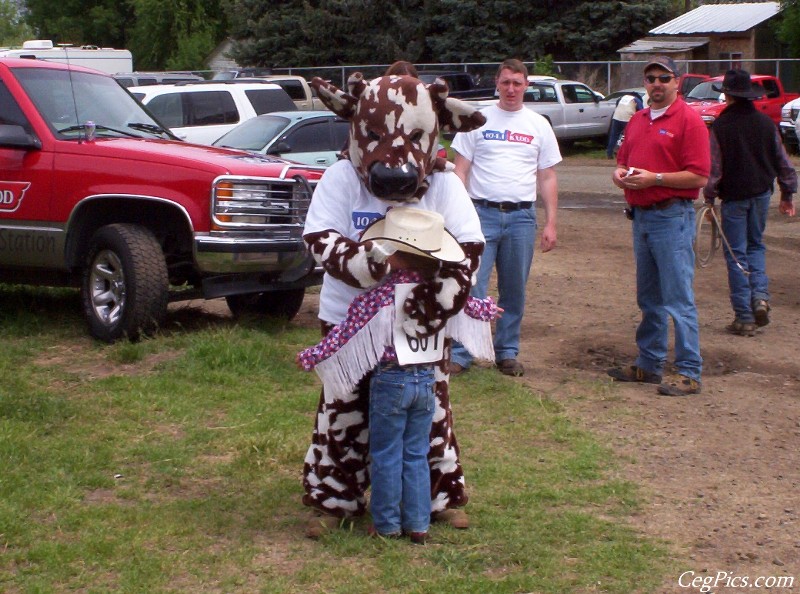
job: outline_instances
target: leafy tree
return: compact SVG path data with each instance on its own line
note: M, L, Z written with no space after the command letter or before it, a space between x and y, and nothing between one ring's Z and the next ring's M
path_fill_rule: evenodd
M11 0L0 0L0 46L6 47L17 46L21 45L24 40L32 38L32 32L25 22L19 8L16 3Z
M204 69L204 60L227 33L227 21L218 0L27 0L28 14L26 20L39 36L63 43L86 44L131 49L137 69Z
M217 0L130 0L133 9L134 23L128 42L128 47L134 56L137 69L148 70L198 70L204 68L204 60L225 35L227 22Z
M55 43L72 43L76 45L89 44L108 47L124 47L127 36L126 26L133 20L129 2L125 0L26 0L27 10L26 21L40 38L52 39Z
M778 38L789 46L789 56L800 56L800 0L784 0L781 4L782 11L780 23L778 27Z

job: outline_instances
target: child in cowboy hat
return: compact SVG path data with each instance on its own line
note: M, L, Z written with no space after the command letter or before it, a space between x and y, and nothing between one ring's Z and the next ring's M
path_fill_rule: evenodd
M431 513L430 480L427 457L434 406L435 363L443 358L443 341L445 336L457 338L477 357L494 360L490 323L500 312L491 298L480 300L470 297L464 310L449 320L443 331L433 336L419 337L403 321L402 305L408 290L434 272L438 261L459 262L465 258L462 248L445 227L440 213L415 208L396 207L365 229L362 241L371 240L385 253L394 271L379 285L354 299L343 322L332 329L320 343L299 353L297 361L304 370L315 369L325 384L343 393L348 392L371 370L369 417L372 495L370 505L374 525L369 534L396 538L406 533L415 544L425 544Z

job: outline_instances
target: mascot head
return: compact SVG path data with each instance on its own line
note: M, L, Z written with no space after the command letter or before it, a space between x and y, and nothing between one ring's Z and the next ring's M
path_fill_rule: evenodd
M318 78L314 78L311 83L323 103L332 111L351 122L347 154L362 181L373 195L384 200L407 203L417 202L428 188L426 177L434 171L448 170L449 163L436 157L439 132L465 132L478 128L485 123L485 117L473 107L461 101L449 98L447 84L440 80L428 85L410 76L386 76L366 82L360 73L355 73L348 79L348 93Z

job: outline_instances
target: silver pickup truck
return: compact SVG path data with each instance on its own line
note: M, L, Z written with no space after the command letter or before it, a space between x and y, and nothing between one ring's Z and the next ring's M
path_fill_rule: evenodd
M553 127L556 137L562 144L574 141L594 138L601 139L608 134L613 113L616 106L616 101L603 101L602 95L594 91L586 85L577 81L561 80L536 80L530 82L524 97L524 106L545 117ZM497 103L496 99L491 101L475 101L469 102L481 109Z

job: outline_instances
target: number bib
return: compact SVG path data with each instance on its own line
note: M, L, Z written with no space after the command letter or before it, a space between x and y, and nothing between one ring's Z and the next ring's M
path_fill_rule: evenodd
M409 292L415 287L418 283L400 283L395 286L395 325L393 333L394 345L399 365L419 364L437 362L443 358L443 339L440 332L424 338L412 337L406 334L402 327L401 322L403 318L403 304Z

